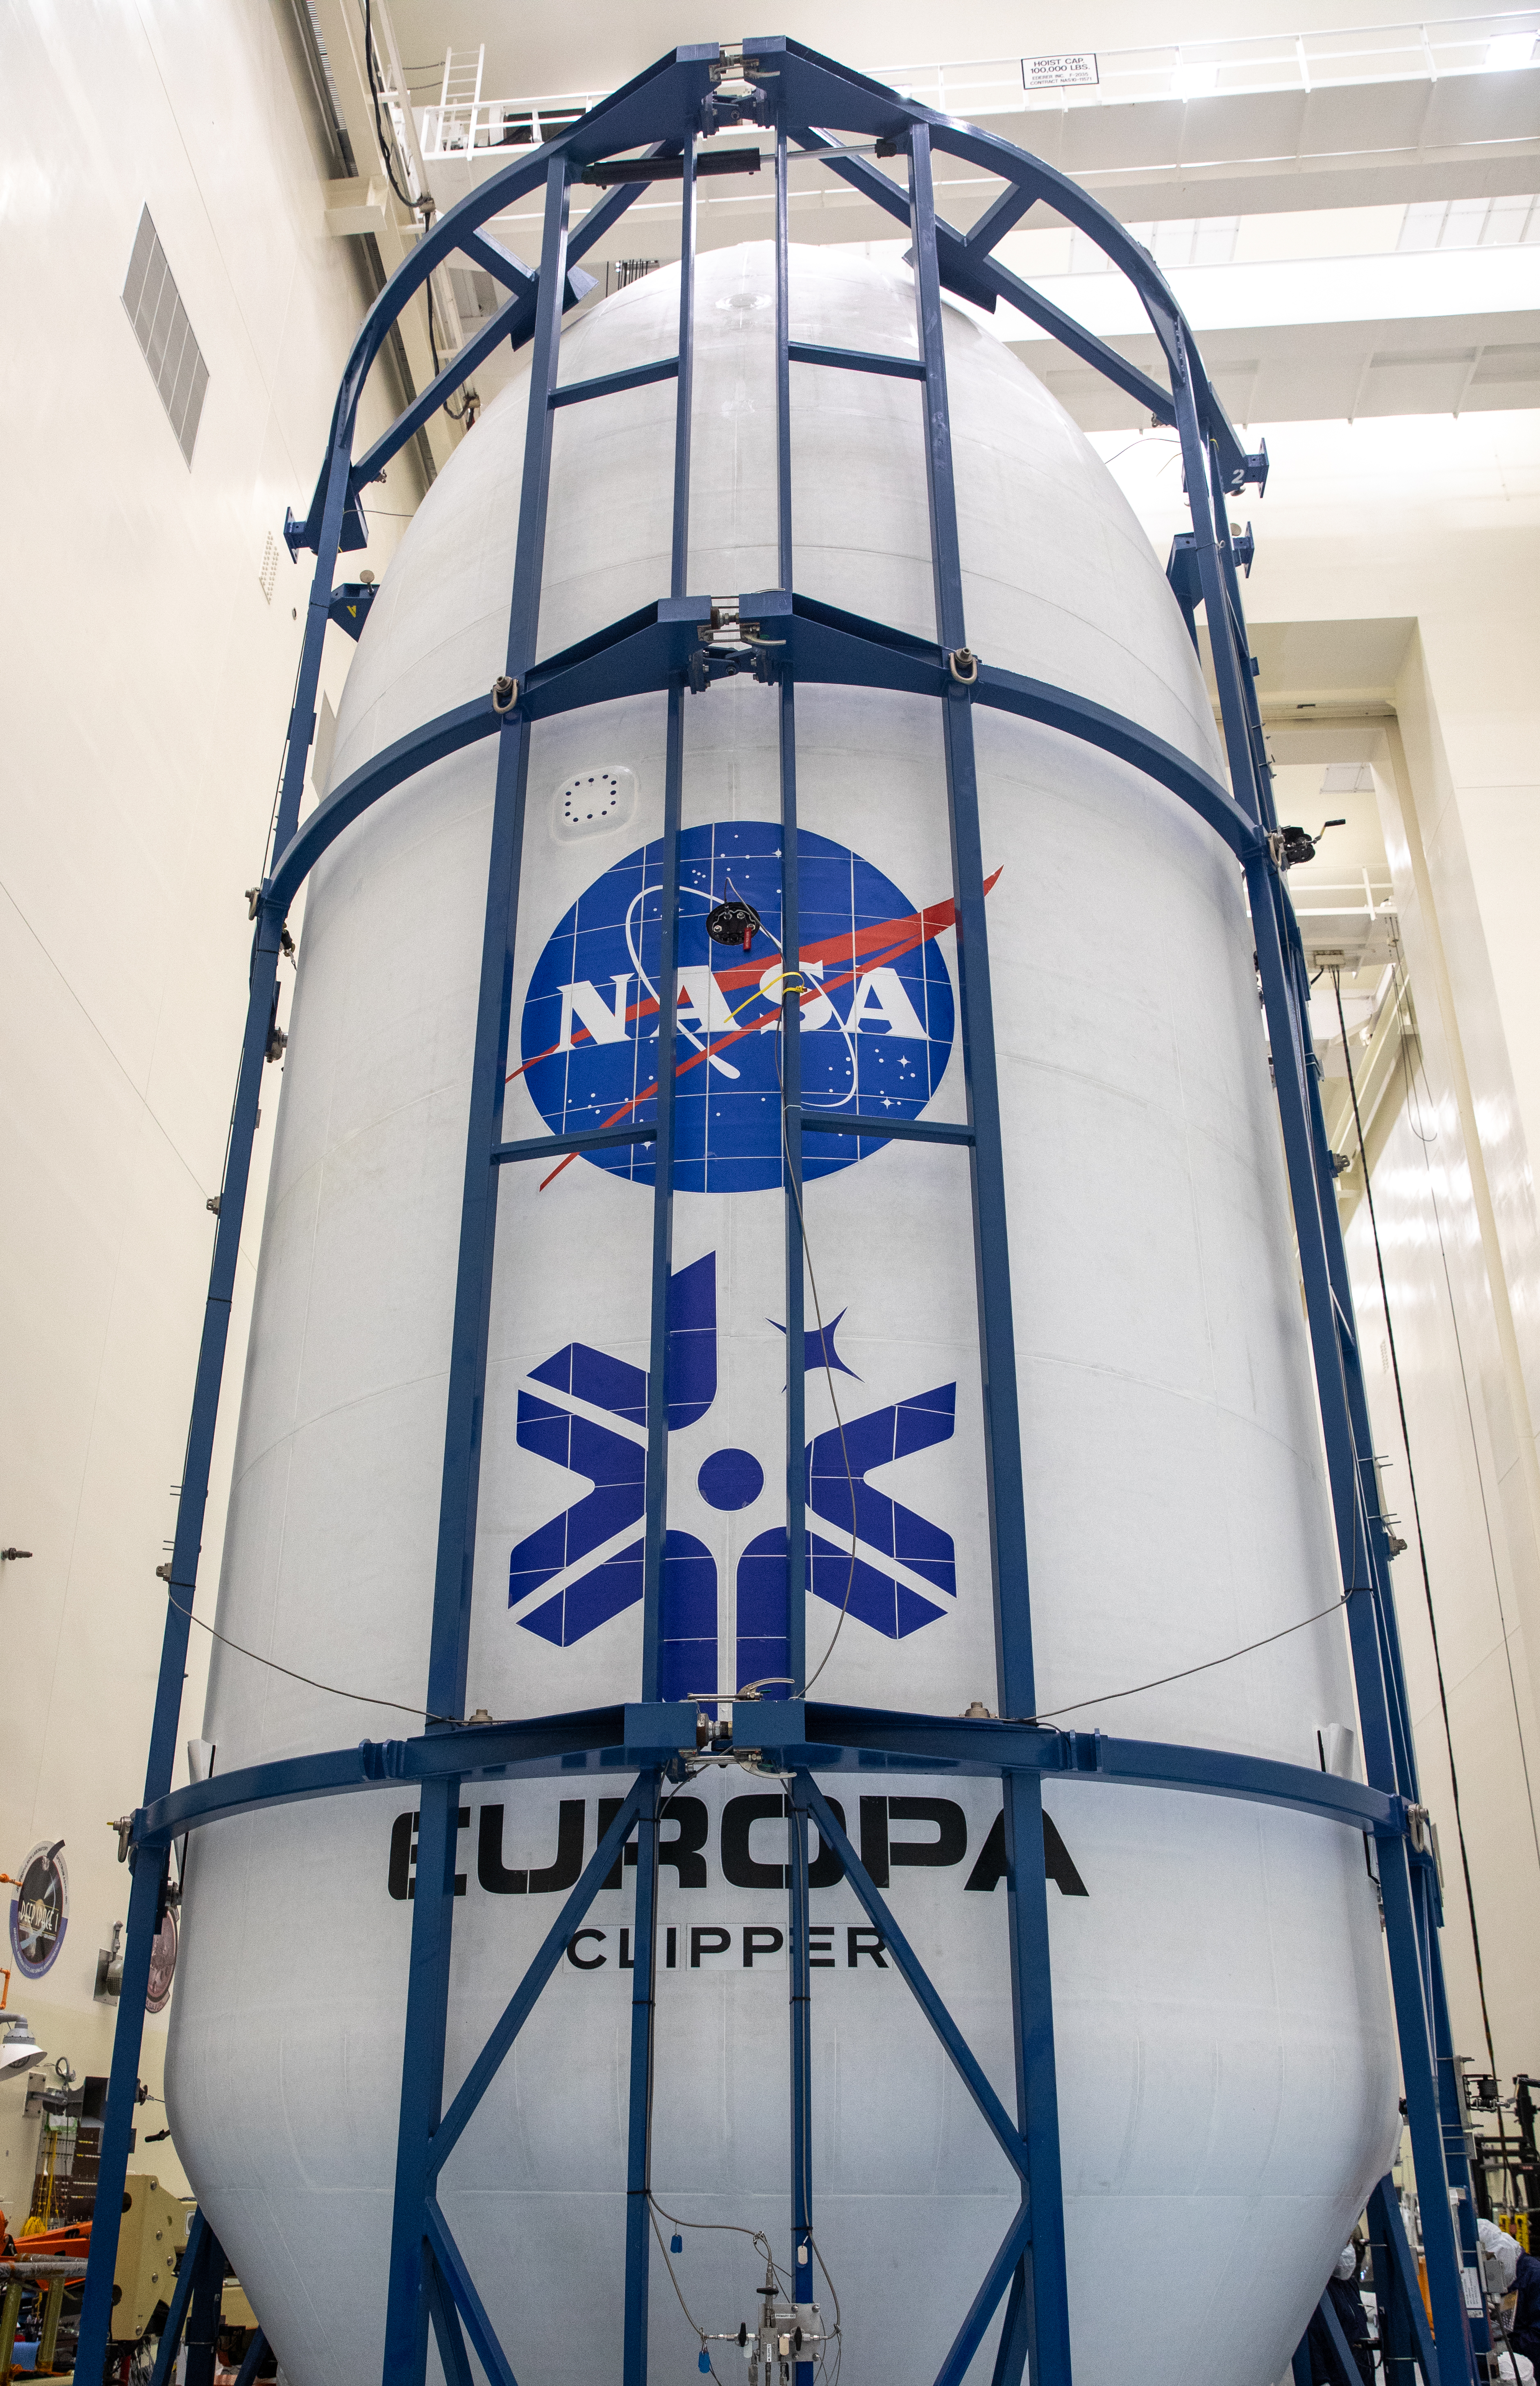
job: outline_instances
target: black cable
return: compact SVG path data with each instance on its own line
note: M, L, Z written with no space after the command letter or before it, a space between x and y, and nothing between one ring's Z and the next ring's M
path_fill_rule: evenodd
M1344 1012L1339 968L1333 968L1332 974L1381 1293L1409 1481L1440 1703L1484 2035L1494 2080L1497 2074L1478 1923L1465 1834L1445 1678L1400 1371L1361 1117ZM1498 2131L1506 2166L1506 2143L1499 2108Z
M248 1659L305 1685L357 1702L386 1707L421 1716L430 1723L459 1725L464 1719L441 1715L397 1701L371 1694L357 1693L305 1676L237 1643L183 1606L169 1594L169 1603L213 1639Z

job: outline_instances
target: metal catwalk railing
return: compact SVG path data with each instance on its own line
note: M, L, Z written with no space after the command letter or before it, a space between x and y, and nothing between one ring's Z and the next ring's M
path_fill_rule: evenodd
M645 2386L659 1790L697 1746L697 1708L658 1700L660 1592L667 1508L668 1287L673 1215L673 1006L661 1011L656 1115L648 1122L521 1142L501 1140L530 739L534 723L595 702L651 692L668 710L659 983L671 984L686 708L717 680L749 668L777 691L783 859L783 949L798 950L795 690L814 682L924 695L940 707L953 863L966 1124L803 1113L800 1100L800 987L794 972L783 990L787 1509L791 1697L753 1708L754 1754L788 1781L792 2276L814 2203L808 1921L809 1818L847 1877L1020 2181L1020 2204L958 2327L936 2386L958 2386L1004 2302L995 2386L1069 2386L1071 2371L1040 1787L1045 1774L1264 1802L1372 1835L1376 1844L1436 2349L1392 2189L1383 2182L1370 2208L1386 2359L1431 2386L1477 2376L1484 2322L1467 2316L1466 2277L1476 2269L1472 2208L1437 1940L1440 1890L1425 1810L1421 1806L1358 1348L1309 1038L1307 975L1273 810L1225 498L1267 472L1241 447L1160 271L1113 219L1060 173L966 123L945 120L787 40L681 48L437 220L369 311L344 374L325 466L291 546L317 553L271 857L257 898L248 1009L170 1576L144 1804L124 1827L134 1871L78 2375L99 2375L152 1944L169 1894L168 1849L193 1829L281 1802L411 1783L420 1799L383 2369L389 2386L418 2386L432 2329L451 2386L470 2386L468 2341L495 2386L514 2386L514 2371L436 2194L462 2133L632 1831L637 1832L623 2341L615 2350L623 2386ZM802 1135L908 1135L968 1154L977 1285L998 1702L1003 1718L1035 1711L1023 1484L972 715L981 704L1049 725L1120 758L1180 797L1245 869L1270 1033L1368 1774L1366 1782L1224 1752L1060 1730L808 1703L805 1694ZM316 860L376 801L435 760L489 739L495 785L470 1105L425 1710L463 1714L498 1183L503 1166L619 1141L655 1147L643 1655L635 1702L515 1724L434 1724L419 1736L255 1766L173 1791L184 1661L261 1076L287 910ZM1136 722L974 656L968 647L940 297L943 288L1042 320L1180 434L1193 527L1180 569L1210 629L1231 784L1227 789ZM354 634L372 592L333 582L339 552L363 543L358 494L482 356L504 340L532 348L520 517L505 672L484 697L438 717L381 752L299 823L320 658L329 620ZM788 308L787 161L795 150L840 177L903 223L913 248L936 632L931 640L826 607L798 594L791 483L792 370L891 370L895 360L792 342ZM648 183L622 181L582 220L568 218L572 182L589 167L638 150L681 184L682 266L670 591L579 646L543 658L538 634L554 411L566 403L613 403L657 367L557 388L575 260ZM726 604L687 589L696 138L729 122L774 126L776 206L777 586ZM1017 2076L1008 2112L840 1827L821 1779L859 1765L1001 1780ZM461 1785L481 1777L630 1771L634 1778L592 1858L448 2108L444 2081ZM1164 383L1144 375L1033 293L992 257L994 245L1037 200L1099 244L1136 288L1162 348ZM365 375L413 291L456 250L497 276L507 301L432 386L355 459L356 412ZM970 236L936 218L931 178L938 149L998 179L999 194ZM482 236L480 223L537 190L545 195L539 274ZM195 2306L220 2258L208 2232L182 2308ZM208 2386L212 2353L199 2337L189 2386ZM904 182L847 141L904 160ZM168 2328L156 2385L165 2386L177 2328Z
M1433 81L1484 72L1508 72L1531 63L1540 28L1540 11L1530 9L1473 18L1146 44L1090 52L887 65L870 70L906 98L954 115L1034 112L1311 90L1411 80ZM480 155L564 129L572 118L599 104L597 93L441 101L416 111L424 157L431 159Z

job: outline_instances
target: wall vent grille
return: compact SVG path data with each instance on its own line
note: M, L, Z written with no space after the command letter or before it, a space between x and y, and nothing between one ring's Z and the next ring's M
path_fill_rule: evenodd
M269 530L267 535L263 559L259 575L260 583L265 598L270 606L274 592L280 551L279 544Z
M191 464L209 375L146 205L142 215L121 298L189 468Z

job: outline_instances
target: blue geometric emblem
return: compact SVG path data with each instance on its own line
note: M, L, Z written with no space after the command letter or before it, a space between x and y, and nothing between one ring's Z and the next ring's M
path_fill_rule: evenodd
M681 1191L740 1192L779 1187L783 1180L780 1096L782 982L782 832L775 823L722 822L684 830L681 835L674 1183ZM850 849L806 830L798 833L801 1061L804 1108L918 1116L940 1087L955 1027L952 984L935 938L954 923L950 898L918 909L885 875ZM655 842L620 860L584 891L549 938L532 976L521 1020L521 1070L536 1106L556 1134L655 1119L659 1017L658 957L662 845ZM705 923L729 882L762 920L747 954L710 943ZM804 1150L806 1179L837 1173L883 1146L819 1136ZM639 1144L584 1154L589 1163L644 1186L655 1179L651 1146Z
M574 1341L533 1369L518 1400L518 1444L582 1477L587 1491L512 1549L508 1601L522 1626L558 1646L570 1647L643 1598L643 1538L612 1545L645 1515L648 1385L645 1371L587 1344ZM956 1385L952 1382L850 1419L814 1437L806 1451L806 1498L810 1522L807 1536L808 1589L858 1620L890 1639L901 1639L945 1615L957 1592L952 1536L868 1481L872 1471L954 1437ZM661 1603L660 1694L665 1700L697 1695L718 1689L718 1562L697 1536L672 1528L667 1535ZM669 1300L670 1434L699 1423L714 1402L717 1388L716 1265L713 1252L671 1277ZM755 1535L738 1559L734 1686L786 1673L787 1661L787 1540L783 1524ZM725 1513L750 1507L762 1490L766 1472L754 1453L729 1446L707 1456L696 1477L706 1504ZM832 1328L808 1337L809 1367L834 1357ZM852 1571L851 1526L858 1545Z

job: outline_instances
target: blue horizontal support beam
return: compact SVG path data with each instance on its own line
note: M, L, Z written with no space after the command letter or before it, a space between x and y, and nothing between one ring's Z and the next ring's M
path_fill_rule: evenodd
M922 1120L891 1119L853 1112L815 1112L805 1111L801 1122L802 1132L868 1138L887 1138L953 1145L970 1146L974 1141L973 1130L965 1124Z
M557 408L678 378L679 359L675 357L558 386L551 392L548 401L550 408Z
M1311 1768L1218 1750L1116 1737L1032 1723L946 1717L795 1702L764 1703L734 1702L736 1743L757 1749L780 1770L833 1773L948 1773L987 1778L1016 1771L1194 1792L1286 1807L1385 1839L1405 1837L1409 1806L1398 1795ZM432 1779L573 1777L662 1765L696 1752L696 1707L688 1702L607 1707L525 1721L465 1726L408 1739L379 1741L248 1767L173 1791L135 1816L134 1846L158 1848L194 1828L255 1809L359 1790L393 1782L419 1785Z
M787 352L790 362L841 369L865 373L923 381L927 370L922 361L916 358L856 350L793 341L788 343Z
M269 1804L286 1804L399 1782L416 1787L433 1779L565 1777L592 1772L606 1775L663 1764L686 1750L694 1755L696 1741L695 1707L682 1702L607 1707L535 1720L464 1726L407 1740L362 1741L357 1746L246 1767L170 1793L135 1815L134 1847L162 1847L186 1831Z
M495 1146L490 1157L494 1165L503 1165L568 1154L652 1142L657 1138L655 1125L589 1129L564 1136L546 1136Z
M536 665L520 689L516 710L497 712L490 694L447 712L389 747L344 781L295 833L275 865L263 898L282 919L305 877L337 836L379 798L430 765L490 736L515 717L537 720L630 695L660 692L688 666L709 625L711 599L704 596L658 600ZM1218 782L1174 747L1132 721L1073 693L980 661L970 690L972 700L1060 731L1127 762L1180 797L1213 828L1244 863L1266 851L1265 833ZM797 680L940 697L953 684L947 657L938 645L803 596L768 590L740 596L741 617L771 626Z

